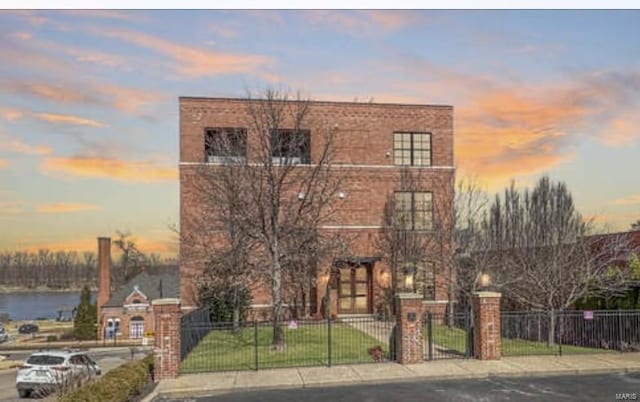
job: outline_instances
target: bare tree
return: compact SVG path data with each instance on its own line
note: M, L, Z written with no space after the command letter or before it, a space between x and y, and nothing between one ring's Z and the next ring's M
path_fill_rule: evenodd
M488 203L487 194L480 186L476 178L472 177L463 177L456 180L452 205L444 202L437 202L434 206L434 214L439 222L435 236L438 247L440 260L446 272L447 295L449 306L447 320L448 325L453 325L454 317L454 305L456 301L461 302L464 309L469 307L471 294L477 290L480 276L487 271L490 256L486 253L487 249L480 231L482 218Z
M626 290L628 276L625 270L613 268L623 255L628 255L632 246L627 236L589 236L592 232L592 222L586 221L575 209L570 192L563 182L554 183L547 177L543 177L532 190L517 191L514 183L505 190L503 198L496 197L483 224L483 246L493 253L492 276L502 285L502 290L508 298L525 307L547 311L550 319L548 344L554 343L556 311L568 309L579 299L586 295L615 294Z
M145 257L143 253L139 251L136 245L135 240L131 237L131 233L117 230L116 233L119 237L113 242L121 253L120 256L119 266L117 270L112 270L112 284L116 289L123 285L129 280L141 272L142 269L145 262Z
M382 231L375 244L381 255L390 268L391 272L391 288L394 295L398 290L417 291L428 297L431 292L435 298L435 265L437 258L437 252L434 248L437 244L434 237L434 227L438 225L431 220L431 215L419 216L415 212L416 203L429 203L422 209L429 211L434 201L430 198L416 200L416 194L424 194L424 180L421 176L421 171L403 167L394 193L389 194L385 203L382 221ZM411 289L405 289L404 278L407 270L413 270L416 281Z
M207 140L212 142L205 147L212 152L205 156L214 164L198 169L196 188L209 188L203 199L203 216L194 218L194 229L192 239L186 239L201 261L206 254L223 263L218 266L219 272L227 277L236 277L246 284L259 282L269 284L272 304L273 346L278 350L284 343L281 326L283 301L287 296L298 294L287 286L293 281L299 285L313 275L326 239L316 230L332 213L331 206L339 181L332 168L334 128L325 122L311 120L308 101L298 96L293 100L285 93L268 89L261 100L249 97L247 104L248 131L213 131ZM311 127L315 147L311 148ZM300 288L306 293L307 284Z

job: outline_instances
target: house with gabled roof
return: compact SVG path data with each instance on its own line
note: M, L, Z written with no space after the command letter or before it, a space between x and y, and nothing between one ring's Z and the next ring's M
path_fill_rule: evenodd
M151 302L156 299L179 297L180 290L179 283L179 272L177 266L169 266L148 268L129 280L124 286L111 291L110 252L110 238L99 238L99 270L98 313L98 339L142 339L145 333L153 332L154 325Z

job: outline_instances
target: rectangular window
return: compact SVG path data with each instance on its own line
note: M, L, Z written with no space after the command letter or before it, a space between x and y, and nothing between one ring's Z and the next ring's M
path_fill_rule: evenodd
M245 128L205 128L205 161L213 163L238 162L245 162L247 151L247 132Z
M431 133L394 133L394 165L413 166L431 166Z
M424 300L436 300L436 284L435 267L435 263L431 262L428 262L423 264L418 264L416 272L416 288L423 296Z
M310 164L310 130L277 129L271 131L271 151L272 159L274 164Z
M432 192L395 192L395 226L402 229L411 230L430 230L432 227Z

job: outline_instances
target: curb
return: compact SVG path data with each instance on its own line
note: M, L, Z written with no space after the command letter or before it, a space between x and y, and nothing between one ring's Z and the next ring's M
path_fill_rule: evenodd
M329 387L344 387L358 385L367 385L397 383L410 383L424 381L449 381L471 379L482 379L494 377L512 378L517 377L577 376L584 375L607 374L640 372L640 367L615 367L617 368L577 369L571 368L565 369L542 371L534 373L526 372L494 372L447 375L427 376L403 378L394 378L375 380L363 380L351 382L334 382L330 381L319 383L296 385L281 385L239 388L226 388L214 390L201 388L187 388L163 391L154 391L141 400L141 402L158 402L164 399L185 398L215 396L238 392L254 392L290 389L303 389Z

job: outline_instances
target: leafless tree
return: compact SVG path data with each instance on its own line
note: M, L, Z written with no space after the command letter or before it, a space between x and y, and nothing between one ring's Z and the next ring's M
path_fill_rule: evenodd
M501 284L502 291L509 298L524 307L547 311L550 319L548 344L554 343L556 311L570 308L576 301L586 295L615 294L626 290L628 277L626 270L613 268L624 255L629 255L632 245L628 236L592 236L593 223L585 220L575 208L571 195L566 185L561 182L554 183L547 177L543 177L532 190L517 191L514 183L505 190L503 197L496 196L483 223L483 244L492 254L492 277Z
M309 112L310 102L298 96L294 99L285 93L268 88L261 99L248 98L247 109L247 132L214 132L207 140L212 142L206 147L214 152L206 155L212 163L201 168L197 173L196 188L208 188L200 204L206 212L195 218L194 232L189 241L191 253L200 251L200 261L207 252L218 261L224 261L218 268L227 276L235 276L247 283L261 282L269 285L272 303L273 345L278 350L284 343L280 322L283 316L283 300L289 295L306 297L290 288L292 278L298 286L312 276L323 251L325 239L317 230L332 213L331 205L338 187L338 177L332 169L334 128L328 122L312 120ZM314 130L312 149L310 128ZM307 284L300 287L305 293Z
M118 269L112 270L112 284L116 289L124 284L139 273L140 273L146 262L146 257L137 247L135 241L132 237L130 232L128 232L117 230L116 233L119 237L112 242L120 252L120 257Z
M432 221L431 216L418 217L415 212L415 193L424 191L425 187L424 180L420 170L415 170L405 167L400 170L400 175L394 192L388 195L383 212L381 233L375 244L383 259L391 269L391 288L394 295L398 290L417 291L428 297L424 292L431 292L435 295L434 269L437 258L436 243L433 228L438 225ZM416 279L413 285L413 289L405 289L404 279L407 269L415 270L413 274ZM419 201L433 205L432 198ZM426 205L425 210L430 207Z

